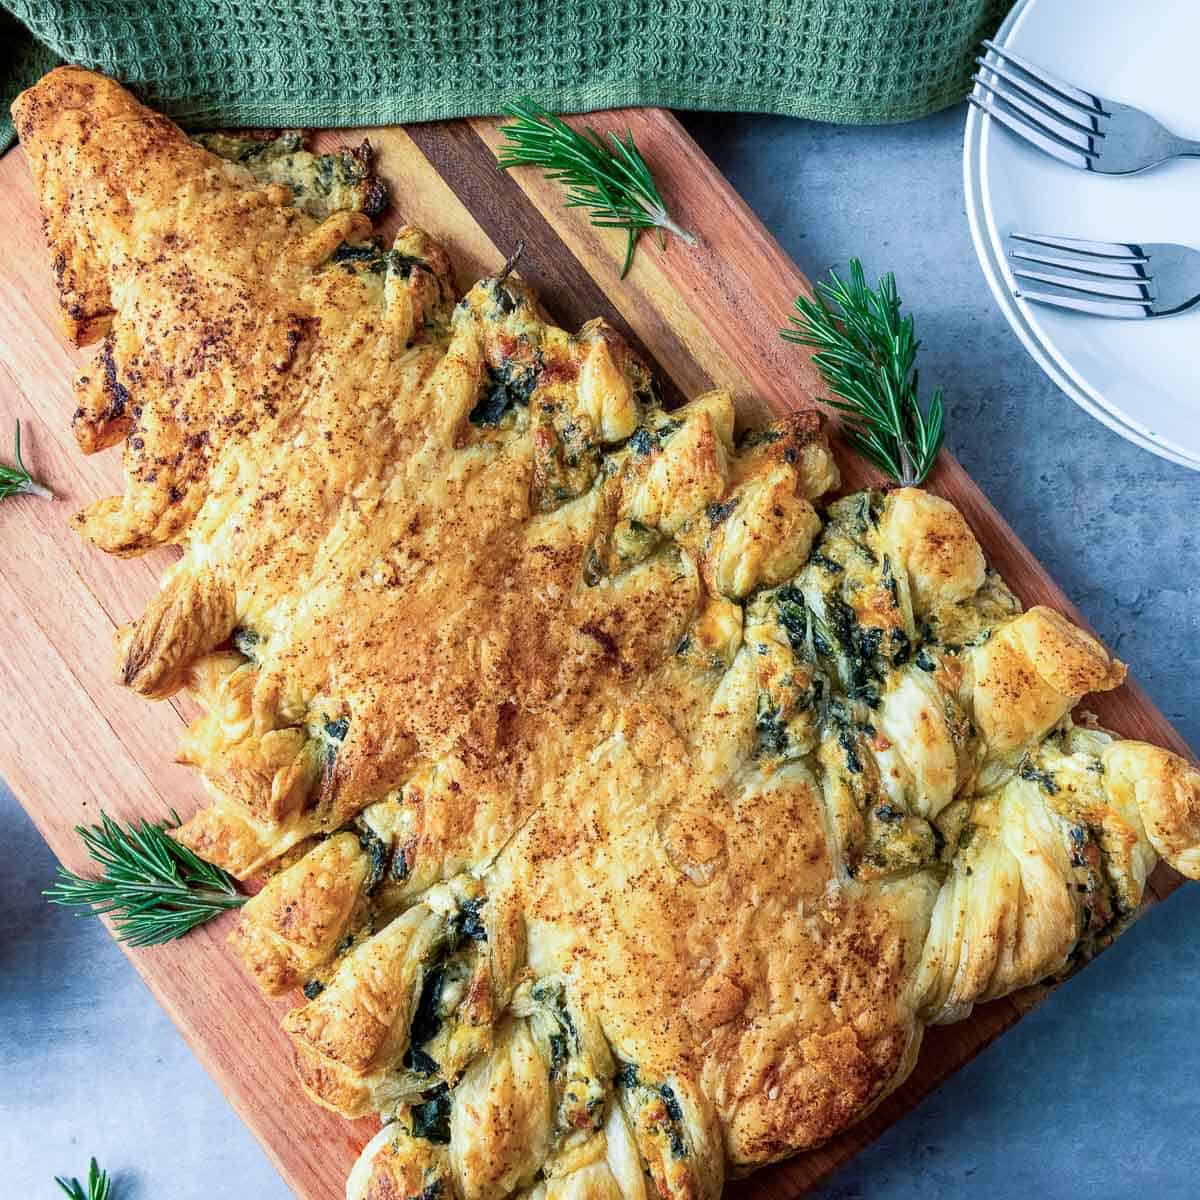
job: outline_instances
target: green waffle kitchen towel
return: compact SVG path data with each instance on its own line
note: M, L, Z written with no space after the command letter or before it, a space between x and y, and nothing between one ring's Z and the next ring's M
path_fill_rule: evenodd
M837 122L872 123L912 119L953 103L963 97L978 40L992 32L1012 0L0 0L0 90L5 120L12 97L59 60L95 68L126 82L147 102L189 127L250 126L357 126L495 113L507 100L525 94L560 112L630 105L779 113ZM0 150L13 140L9 122L0 127Z

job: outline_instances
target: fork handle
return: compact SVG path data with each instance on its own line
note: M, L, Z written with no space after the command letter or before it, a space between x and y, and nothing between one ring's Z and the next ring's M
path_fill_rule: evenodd
M1182 138L1175 135L1169 148L1169 157L1200 157L1200 141Z

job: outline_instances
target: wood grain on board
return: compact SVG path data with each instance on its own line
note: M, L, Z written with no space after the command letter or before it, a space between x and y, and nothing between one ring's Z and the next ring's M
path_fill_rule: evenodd
M82 458L70 433L71 377L92 352L74 352L60 337L37 208L22 153L17 149L0 159L0 196L5 218L0 247L0 434L21 420L26 460L60 498L54 505L25 497L0 505L6 564L0 580L0 635L6 644L0 700L0 770L62 862L77 870L88 865L72 827L95 820L101 807L118 818L160 817L173 807L185 816L203 802L195 775L172 761L190 707L184 699L154 705L117 686L110 670L112 629L140 613L171 553L119 562L83 544L67 527L67 516L97 496L121 491L119 454ZM368 131L395 203L383 227L389 233L403 220L423 226L449 244L462 287L494 270L524 240L519 272L566 328L602 314L655 364L668 397L689 397L717 384L731 387L746 422L817 401L820 381L803 352L777 337L795 296L809 284L674 118L660 109L605 113L599 127L631 128L677 218L699 236L696 248L671 240L663 251L645 237L629 278L619 280L624 238L560 207L558 190L533 170L504 175L495 170L496 122L477 120ZM346 1121L305 1101L290 1072L291 1050L277 1023L287 1004L264 1001L224 948L228 916L167 947L130 952L133 963L297 1195L309 1200L340 1197L347 1172L375 1123ZM871 1139L1019 1018L1042 992L1038 990L983 1006L966 1022L929 1031L913 1077L865 1120L822 1148L733 1185L740 1197L795 1198ZM1080 616L956 462L944 453L929 485L963 509L991 561L1026 604L1048 603L1081 622ZM1106 727L1188 753L1180 738L1133 683L1089 703ZM842 454L842 474L849 489L879 481L864 463ZM1162 865L1152 878L1148 902L1163 898L1181 881ZM319 145L355 144L360 133L321 134Z

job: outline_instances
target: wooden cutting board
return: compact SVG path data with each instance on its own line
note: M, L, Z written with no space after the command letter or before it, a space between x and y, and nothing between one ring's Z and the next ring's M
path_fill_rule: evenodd
M164 551L130 562L111 559L82 543L66 526L70 514L97 496L121 491L118 453L82 458L70 435L71 377L91 352L74 353L60 337L38 213L23 155L16 149L0 160L0 437L22 421L26 461L60 498L55 504L25 497L0 504L5 566L0 582L0 637L5 645L0 692L0 769L59 858L74 870L88 867L73 825L95 821L101 807L118 818L161 817L172 807L186 816L202 802L194 774L171 761L190 706L183 698L153 705L115 685L110 662L112 629L138 615L172 556ZM696 249L672 240L662 252L646 238L628 280L618 279L624 239L560 207L560 193L532 170L502 175L493 163L500 136L493 121L441 123L369 131L395 202L385 232L406 219L448 242L463 286L496 270L520 239L526 244L519 272L568 329L600 314L625 333L657 365L667 393L690 397L717 384L731 387L747 420L816 402L820 383L805 354L776 335L806 280L673 117L660 109L605 113L600 128L631 128L675 215L700 238ZM228 916L167 947L131 952L130 959L298 1196L311 1200L340 1197L348 1170L375 1123L347 1122L306 1102L290 1072L290 1046L277 1025L287 1005L264 1001L224 950ZM984 1006L966 1023L930 1030L913 1077L864 1122L820 1149L732 1186L731 1193L783 1199L797 1196L849 1157L1015 1021L1042 993L1036 990ZM930 485L963 509L993 564L1026 604L1043 603L1082 619L954 460L944 455ZM1090 705L1109 728L1187 753L1182 741L1136 686L1129 684ZM843 477L851 489L877 480L863 463L843 454ZM1152 878L1147 902L1164 898L1181 880L1162 865ZM320 145L357 144L360 133L322 134Z

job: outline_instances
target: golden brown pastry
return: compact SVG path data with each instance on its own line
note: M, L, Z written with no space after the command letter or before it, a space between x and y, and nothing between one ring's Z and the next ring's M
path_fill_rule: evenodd
M243 877L280 867L243 911L232 945L267 993L302 991L285 1021L308 1094L337 1111L386 1119L347 1183L350 1200L632 1200L717 1197L726 1178L816 1145L866 1114L912 1069L926 1024L962 1017L974 1004L1068 969L1129 922L1157 856L1200 875L1200 774L1175 755L1071 722L1081 696L1120 684L1125 667L1054 611L1020 608L951 504L917 489L857 493L825 504L838 475L816 415L799 413L738 437L731 397L720 390L665 412L645 366L602 321L571 334L552 325L525 289L503 273L455 297L446 254L418 229L403 228L390 249L370 237L369 206L365 161L340 161L346 177L314 199L317 160L297 145L208 138L214 156L103 77L64 67L19 98L14 115L41 200L68 335L104 343L78 384L77 438L87 453L122 442L127 488L77 517L81 534L115 555L178 543L184 554L143 616L117 637L122 682L151 699L189 685L205 709L180 748L213 799L179 834L192 848Z

